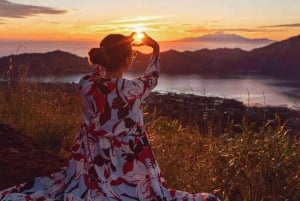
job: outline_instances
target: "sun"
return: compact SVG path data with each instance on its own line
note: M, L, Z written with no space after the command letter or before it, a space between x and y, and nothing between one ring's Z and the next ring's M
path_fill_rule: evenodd
M141 43L143 38L144 38L144 36L143 32L146 31L146 27L145 26L141 24L137 24L135 27L134 33L135 31L136 33L136 34L134 38L135 42L137 43Z

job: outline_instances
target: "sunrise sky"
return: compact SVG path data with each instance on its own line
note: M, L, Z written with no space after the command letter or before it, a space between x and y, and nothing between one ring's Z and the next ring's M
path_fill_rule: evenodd
M78 0L0 0L0 41L82 41L98 41L106 35L110 33L118 33L129 34L138 27L142 27L150 35L159 41L169 41L176 40L188 37L197 37L218 32L228 34L236 34L250 38L268 38L272 40L282 40L300 34L300 1L296 0L150 0L87 0L89 1ZM16 49L16 45L12 48Z

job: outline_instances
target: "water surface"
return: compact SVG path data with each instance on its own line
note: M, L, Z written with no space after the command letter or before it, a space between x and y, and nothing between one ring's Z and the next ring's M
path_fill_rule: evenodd
M225 77L192 75L172 76L164 75L160 75L158 84L154 91L167 92L189 93L207 96L215 96L225 98L232 98L241 101L247 105L272 106L285 106L295 108L300 108L300 81L296 80L282 80L269 77L259 76L245 76ZM53 82L74 83L78 83L83 74L79 74L77 75L73 75L58 77L46 77L34 78L42 82ZM125 78L132 79L138 76L137 75L131 74L126 74Z

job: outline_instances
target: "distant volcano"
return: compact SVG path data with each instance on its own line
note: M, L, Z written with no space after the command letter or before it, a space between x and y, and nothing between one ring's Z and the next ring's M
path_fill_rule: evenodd
M251 51L251 50L269 45L278 41L271 40L267 38L255 38L251 39L234 34L227 34L220 32L212 34L207 34L202 36L196 37L183 38L178 40L170 41L163 41L159 44L161 44L163 50L170 49L167 47L172 47L171 49L177 50L182 51L186 50L191 51L202 49L207 49L230 48L239 48L247 51Z
M253 39L247 38L234 34L226 34L221 32L217 32L213 34L208 34L198 37L196 37L184 38L178 41L193 42L208 42L227 43L252 43L268 45L272 43L276 42L276 41L265 38L257 38Z

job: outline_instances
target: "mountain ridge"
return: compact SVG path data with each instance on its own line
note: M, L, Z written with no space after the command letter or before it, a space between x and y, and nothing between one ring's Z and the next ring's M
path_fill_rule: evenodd
M162 73L173 75L176 74L216 74L223 75L246 74L252 73L264 75L268 75L285 78L300 78L300 34L288 39L273 43L269 45L249 51L247 51L237 48L220 48L212 50L206 49L201 49L194 51L184 51L182 52L174 50L165 51L160 53L161 69ZM92 70L88 63L87 57L80 57L70 53L57 50L56 51L44 53L28 53L17 55L12 55L0 58L0 75L5 75L10 64L10 58L14 71L15 75L20 76L24 74L30 76L53 75L64 75L80 73L85 73ZM133 64L131 72L142 72L147 64L149 58L149 54L144 54L139 52L138 56Z

